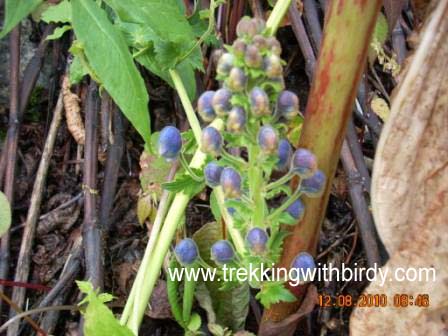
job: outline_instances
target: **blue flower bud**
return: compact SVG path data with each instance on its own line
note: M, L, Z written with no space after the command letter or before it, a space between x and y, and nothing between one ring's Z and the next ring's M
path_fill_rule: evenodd
M258 135L258 143L260 147L262 152L266 154L273 154L277 150L278 144L278 137L276 132L274 128L268 125L265 125L260 128Z
M265 73L267 77L272 79L281 77L283 73L283 69L280 58L276 55L274 54L269 55L271 56L266 56L263 61L263 67L265 71Z
M298 220L298 221L302 219L305 213L305 207L301 200L299 199L292 203L286 210L286 212L294 218Z
M299 113L299 100L297 96L293 92L285 90L281 92L277 100L277 112L282 116L289 120L298 115Z
M258 48L254 45L248 45L246 49L245 58L245 62L247 66L254 68L259 68L262 66L263 60L262 56Z
M201 150L205 153L210 154L214 156L218 156L221 151L223 140L221 135L219 131L215 128L211 126L208 126L202 130L201 145Z
M267 47L267 43L266 38L262 35L256 35L255 37L254 35L253 42L252 40L254 46L256 46L260 51L266 49Z
M282 171L284 171L288 169L290 165L290 163L292 152L292 148L289 142L285 139L280 139L278 147L278 152L277 150L278 155L277 170Z
M165 126L160 133L158 141L158 147L159 155L163 157L168 161L172 161L172 160L176 159L179 154L182 147L182 138L180 132L176 127L170 126Z
M221 117L224 117L231 109L232 108L231 101L232 94L230 90L226 88L222 88L216 91L212 101L212 104L216 114Z
M229 76L226 81L227 86L231 91L236 92L240 92L244 90L246 86L247 82L247 77L245 73L241 68L235 67L230 71Z
M232 261L235 257L235 253L232 245L226 240L219 240L212 245L211 250L211 259L216 262L215 263L219 265L224 264L226 264Z
M300 186L300 190L306 195L313 198L321 196L326 182L326 177L324 173L320 170L318 170L310 177L306 178L302 180Z
M266 250L266 245L268 240L268 236L265 230L257 227L253 228L247 233L246 240L248 246L251 251L256 254L261 254L265 252Z
M317 164L317 160L314 154L310 151L304 148L300 148L295 151L292 158L291 167L293 172L297 173L300 177L305 178L309 177L313 175L317 169L318 165Z
M220 183L226 198L238 198L241 194L241 177L239 173L234 169L230 167L225 167L221 174Z
M254 17L256 18L252 18L252 20L255 24L257 28L257 34L262 34L266 27L266 23L265 20L261 19L262 18L258 18Z
M274 37L268 37L266 40L267 45L269 49L270 49L272 53L278 56L280 56L282 51L281 45L279 41Z
M236 212L236 209L233 207L228 207L227 210L229 214L229 215L233 216Z
M303 283L308 282L312 280L311 278L313 271L316 267L314 259L309 253L305 252L300 252L293 260L291 266L291 274L295 281L299 281Z
M210 162L205 166L204 171L205 181L207 185L213 188L218 186L220 183L221 174L223 170L223 167L219 166L218 164L214 162Z
M250 94L250 98L251 112L256 116L263 116L270 115L271 113L269 103L269 99L265 91L258 87L254 87L251 91Z
M255 36L258 32L259 28L256 21L255 21L249 17L243 17L238 23L236 28L236 32L238 37L251 37Z
M174 253L178 261L181 265L186 266L193 264L197 259L199 254L198 249L196 244L193 239L187 238L182 240L175 246Z
M242 40L240 39L236 39L232 45L234 55L240 57L244 56L247 47L246 43Z
M217 66L216 71L218 75L224 76L228 75L233 66L234 62L234 56L229 53L225 53L219 58Z
M239 106L236 106L232 108L232 109L229 113L227 121L227 126L226 124L227 131L234 133L239 133L243 131L246 124L246 114L243 108Z
M212 105L212 101L215 94L215 92L213 91L204 91L206 92L202 93L198 100L197 109L198 107L198 112L202 119L206 122L211 122L215 119L216 115Z

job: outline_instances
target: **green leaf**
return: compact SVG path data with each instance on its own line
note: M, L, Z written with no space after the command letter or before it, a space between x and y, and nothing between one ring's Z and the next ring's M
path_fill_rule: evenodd
M279 223L280 223L288 225L296 225L298 221L292 216L287 212L285 211L281 213L278 218Z
M254 210L250 208L251 207L242 201L235 199L229 199L225 201L225 204L226 208L234 208L236 212L237 213L245 219L250 220L253 214Z
M0 237L4 235L9 229L10 228L12 215L10 205L8 200L4 194L4 193L0 192Z
M248 283L237 283L229 288L222 289L222 282L214 281L207 281L205 284L210 296L212 302L213 312L216 316L216 321L209 321L230 329L234 331L240 330L244 327L245 321L248 313L250 293ZM213 243L218 240L223 239L221 226L214 222L206 224L192 236L198 247L201 256L206 263L214 266L214 262L210 259L210 249ZM212 317L211 316L209 311L207 316Z
M219 205L217 201L216 195L214 190L213 190L210 196L210 207L214 217L217 222L219 222L220 221L222 217Z
M41 16L41 20L47 23L71 23L71 5L67 0L63 0L63 1L56 5L51 5L43 12Z
M269 255L273 263L277 263L282 253L284 240L290 233L291 232L279 230L281 231L279 231L273 235L271 235L268 241L269 251Z
M388 36L389 32L387 20L384 14L380 13L378 16L373 35L373 39L374 38L382 44L380 45L384 44Z
M196 181L188 174L184 173L176 177L175 181L163 183L162 187L167 190L176 193L183 192L188 195L193 196L200 192L205 187L205 183ZM197 175L201 176L201 170L193 170Z
M77 285L82 293L86 294L86 297L81 301L80 305L87 305L82 311L84 318L84 335L89 336L108 336L112 335L117 336L133 336L133 333L126 327L121 325L117 319L116 320L112 312L104 303L112 300L113 296L107 293L97 294L91 283L83 281L77 281Z
M65 25L61 27L57 27L51 35L47 36L46 40L55 40L61 38L63 34L67 31L71 30L73 28L69 25Z
M90 0L72 0L72 14L73 26L77 39L82 43L87 60L104 87L125 115L148 144L150 140L150 123L148 107L148 96L144 82L134 63L125 40L120 32L109 20L106 13L94 2Z
M191 331L197 331L200 329L201 325L201 319L198 313L193 313L187 326L187 329Z
M257 293L256 298L259 299L262 304L265 308L269 308L273 304L279 303L280 301L287 302L292 302L296 301L296 297L287 289L285 288L283 283L279 282L266 282L262 284L261 290Z
M179 281L168 276L167 279L167 294L173 316L178 323L185 329L185 325L182 316L181 300L180 296L179 287ZM169 268L173 270L180 267L180 265L175 258L172 258L170 262Z
M75 55L69 69L69 77L71 85L78 84L83 78L85 76L89 73L88 69L85 67L81 61L79 56Z
M5 5L5 16L3 28L0 34L0 39L10 32L15 26L33 11L38 7L42 0L6 0Z
M125 2L118 0L106 0L107 4L113 8L119 19L117 23L126 35L129 45L136 49L136 60L150 71L166 81L170 85L174 87L168 72L169 69L176 68L186 87L190 100L195 97L196 84L194 70L196 69L203 70L201 49L196 47L186 59L179 63L180 59L189 52L196 42L196 36L192 28L180 9L176 0L161 1L157 0L129 0Z

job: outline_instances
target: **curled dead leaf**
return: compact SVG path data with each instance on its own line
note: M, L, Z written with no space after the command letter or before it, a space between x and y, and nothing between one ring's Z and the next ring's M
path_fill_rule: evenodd
M69 131L72 135L76 142L80 145L85 145L85 130L82 118L81 116L80 101L79 97L75 94L71 92L70 87L70 81L68 76L64 76L62 87L63 100L67 125Z
M365 294L385 293L390 301L388 307L355 309L351 317L350 328L352 335L441 335L447 332L448 296L448 247L446 243L448 235L448 71L448 1L440 1L423 31L420 45L392 102L390 119L385 125L377 150L372 182L372 206L378 232L391 257L382 270L391 276L383 286L378 280L370 284ZM392 301L396 293L407 293L415 298L420 294L429 294L429 308L423 308L410 305L405 308L394 308ZM425 275L417 281L400 281L392 276L398 268L414 269L420 272L435 268L435 279L430 275L428 280Z

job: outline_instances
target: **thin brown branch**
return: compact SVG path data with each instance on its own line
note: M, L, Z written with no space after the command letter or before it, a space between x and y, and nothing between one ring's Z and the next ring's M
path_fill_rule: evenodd
M5 153L7 160L5 175L5 194L9 201L13 210L14 207L14 187L18 141L20 122L20 113L19 109L20 105L19 96L20 57L20 24L10 33L10 110L9 123L6 141L6 149ZM7 279L9 271L10 243L10 233L6 232L1 239L0 254L0 278ZM3 291L3 286L0 286L0 291ZM0 312L1 310L1 302L0 304Z
M86 278L93 283L94 288L103 288L103 261L102 238L102 231L99 224L96 203L98 197L97 182L97 159L98 137L97 131L98 127L98 114L100 106L100 100L98 94L98 88L95 82L91 82L89 86L86 106L85 111L86 143L85 148L84 171L83 187L85 193L84 208L83 240L85 253L86 271Z
M53 117L43 151L38 170L36 175L32 193L28 212L19 253L14 281L19 282L26 282L28 279L30 267L31 252L35 234L36 226L40 212L41 204L48 171L56 139L58 129L62 119L63 104L62 99L62 93L60 93L54 112ZM23 306L25 298L25 288L15 287L13 290L12 299L19 307ZM19 324L12 324L8 330L8 335L12 336L17 335ZM11 317L14 313L11 310Z

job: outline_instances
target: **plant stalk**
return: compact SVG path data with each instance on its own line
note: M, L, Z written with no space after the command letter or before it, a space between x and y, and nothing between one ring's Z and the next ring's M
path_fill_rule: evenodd
M367 51L382 1L333 0L329 5L322 46L314 79L308 99L303 130L299 145L312 151L317 156L320 168L328 178L322 198L304 199L306 211L301 224L294 227L291 235L286 238L280 267L288 267L295 256L302 251L309 251L315 254L321 223L324 218L329 196L332 179L336 169L345 132L355 98L358 84L365 64ZM293 303L282 303L273 305L265 311L259 334L265 335L264 327L270 322L280 321L297 310L300 300Z
M147 263L142 264L137 275L137 278L141 272L144 278L143 285L139 288L140 294L136 299L134 303L134 310L127 323L127 325L135 335L138 335L138 330L151 295L160 273L166 253L167 253L179 222L180 222L191 196L182 192L176 194L169 210L152 254ZM199 149L198 149L194 155L189 168L202 168L208 156ZM211 125L220 131L224 125L222 119L216 119Z
M183 107L187 116L188 121L192 130L197 143L200 144L200 142L202 131L199 121L195 114L193 107L188 97L188 95L184 85L178 73L175 69L170 69L169 72L180 99Z

